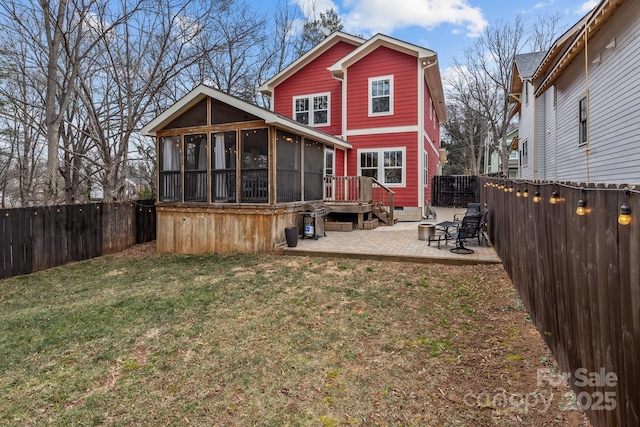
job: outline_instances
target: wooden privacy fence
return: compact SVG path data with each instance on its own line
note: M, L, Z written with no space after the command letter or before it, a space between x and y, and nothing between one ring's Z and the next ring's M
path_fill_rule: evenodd
M0 210L0 279L38 271L57 266L73 261L78 261L121 251L135 244L155 240L156 232L155 200L145 200L132 202L83 204L7 209Z
M469 176L458 175L454 176L434 176L432 188L432 205L443 207L466 207L468 203L473 203L478 202L478 197L477 176Z
M640 426L640 193L633 191L626 196L622 187L598 185L584 186L568 183L524 182L486 178L479 179L481 201L491 210L487 231L492 242L541 335L555 356L562 371L570 374L569 383L577 394L577 404L584 407L594 427L605 426ZM617 221L621 206L626 203L630 207L632 219L629 225L620 225ZM584 200L586 213L581 217L576 212L580 200ZM617 381L603 379L602 373L615 373ZM557 196L557 204L549 203L554 191ZM536 203L532 200L537 191L542 199ZM496 185L506 185L508 192ZM522 197L526 188L529 197ZM591 381L583 381L585 375Z

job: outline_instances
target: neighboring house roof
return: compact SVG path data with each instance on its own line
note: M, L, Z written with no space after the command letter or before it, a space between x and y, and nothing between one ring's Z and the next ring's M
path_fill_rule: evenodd
M354 36L338 31L332 33L325 39L273 77L259 87L258 91L264 94L271 96L275 87L294 74L310 62L315 59L330 48L340 42L345 42L355 46L359 46L366 41L359 37Z
M566 33L558 39L541 65L534 76L535 79L545 76L543 80L536 89L535 95L537 96L554 84L556 80L566 68L580 53L584 52L585 46L585 40L589 40L601 27L605 23L610 19L618 8L628 0L602 0L597 6L577 23Z
M377 34L370 39L332 65L328 69L335 78L342 79L347 68L378 48L384 47L416 57L421 61L427 82L436 110L438 118L442 122L446 121L446 110L444 100L444 95L440 73L437 59L437 55L435 51L412 44L381 34Z
M226 104L246 112L263 120L268 124L276 126L329 145L350 149L352 145L342 139L310 127L274 112L252 104L208 86L201 84L195 88L165 111L142 128L139 133L143 136L156 136L157 132L165 127L178 116L185 112L194 106L207 96Z
M524 81L530 81L538 68L547 54L547 52L532 52L534 53L521 54L515 55L514 59L513 72L510 94L512 95L510 102L517 102L517 97L513 96L521 93Z

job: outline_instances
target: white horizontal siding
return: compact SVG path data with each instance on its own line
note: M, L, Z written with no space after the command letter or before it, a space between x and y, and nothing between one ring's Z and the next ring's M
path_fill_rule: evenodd
M554 103L555 86L551 86L545 93L545 150L544 154L545 160L545 174L539 176L540 179L551 180L555 180L557 173L556 169L557 165L558 152L557 147L557 129L556 110Z
M521 166L521 177L525 179L533 179L534 175L534 113L533 90L531 86L529 86L529 101L527 104L525 97L525 85L529 85L531 83L524 81L521 96L522 101L519 125L519 146ZM528 161L525 165L522 150L525 142L528 142Z
M536 99L536 125L535 134L536 144L535 149L536 163L534 173L534 179L543 179L546 174L546 154L545 156L546 148L545 140L546 134L546 94L544 93Z
M640 2L626 2L616 14L589 43L589 164L589 178L591 182L640 184L640 63L637 58L640 54ZM558 180L587 181L587 159L584 146L578 146L578 102L586 94L585 63L584 56L580 55L568 68L556 84L558 92L557 120L558 142ZM605 48L615 37L617 46L614 50ZM592 60L601 53L601 64L593 64Z

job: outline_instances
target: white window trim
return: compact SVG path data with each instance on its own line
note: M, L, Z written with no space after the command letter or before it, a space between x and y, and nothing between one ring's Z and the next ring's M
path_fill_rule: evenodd
M368 117L386 116L394 114L394 75L384 76L372 77L368 79ZM380 112L374 113L372 110L372 83L381 80L389 80L389 112Z
M319 93L304 95L294 96L292 100L292 116L293 120L296 120L296 101L299 99L308 99L309 103L309 122L308 126L315 127L323 127L331 125L331 92L325 92L323 93ZM327 96L327 123L320 123L318 124L314 123L313 106L313 97Z
M362 177L361 168L361 154L373 152L378 153L378 181L388 187L406 187L406 174L407 166L406 147L386 147L382 148L377 148L357 149L357 167L358 175ZM402 179L401 183L384 183L384 152L398 151L402 152Z
M425 149L423 159L424 163L423 167L424 179L424 188L428 188L429 186L428 162L428 153L426 149L425 147Z
M585 93L578 99L578 147L582 147L586 145L588 141L589 133L589 111L587 94ZM581 133L582 128L581 109L581 104L584 99L585 105L585 121L584 119L585 127L585 139L583 142L582 139L583 135Z

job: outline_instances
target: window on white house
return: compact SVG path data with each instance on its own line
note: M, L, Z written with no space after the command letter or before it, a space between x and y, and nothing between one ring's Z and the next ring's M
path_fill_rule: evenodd
M393 114L393 76L388 76L384 77L369 78L369 115L388 115Z
M315 94L313 95L309 95L294 97L294 119L300 123L312 126L329 126L329 108L330 98L329 94Z
M522 145L522 154L521 159L523 167L524 166L528 164L528 141L524 141Z
M529 101L529 86L528 82L525 81L524 83L525 87L525 105L528 105Z
M588 130L587 125L587 111L586 96L580 100L579 105L579 145L585 144L587 141L587 134Z
M517 160L519 158L518 154L519 154L517 150L513 150L510 152L509 159L512 159Z
M371 149L359 150L358 166L360 175L372 177L386 185L397 186L404 186L406 173L404 160L405 156L405 148L394 148L392 149Z

